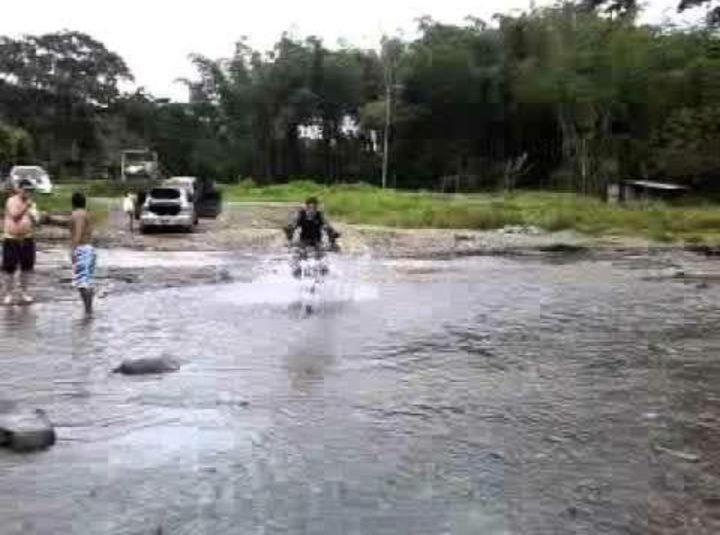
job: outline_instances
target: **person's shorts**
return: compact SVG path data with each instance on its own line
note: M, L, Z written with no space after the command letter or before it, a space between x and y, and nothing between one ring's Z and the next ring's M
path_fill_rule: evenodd
M14 274L19 269L24 272L33 271L36 258L36 248L34 239L30 238L24 239L13 239L7 238L3 240L3 250L2 267L3 271L9 274Z
M94 276L96 264L96 253L94 247L90 245L82 245L75 248L73 252L73 285L78 288L92 288L94 283Z

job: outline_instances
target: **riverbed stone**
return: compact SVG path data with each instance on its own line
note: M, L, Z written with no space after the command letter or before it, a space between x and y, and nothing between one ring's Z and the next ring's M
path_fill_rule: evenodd
M150 358L128 359L123 361L118 367L113 370L114 373L120 373L126 375L140 375L166 373L173 372L179 370L180 364L174 359L167 357L160 357L156 358Z
M228 270L223 268L223 269L218 270L216 274L216 281L218 282L225 283L234 281L232 276Z
M587 248L582 245L571 243L559 242L555 242L539 247L540 252L550 253L554 253L575 254L585 252L587 251Z
M28 452L46 449L54 445L56 438L55 431L45 412L39 409L33 411L14 408L8 412L0 413L0 446L5 447L17 452Z

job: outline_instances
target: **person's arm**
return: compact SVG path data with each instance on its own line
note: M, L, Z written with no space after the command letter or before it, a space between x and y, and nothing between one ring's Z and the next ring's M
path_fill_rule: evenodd
M29 215L31 219L33 224L37 224L40 220L40 214L36 204L34 202L30 202L29 205Z
M76 227L75 214L72 212L69 223L70 237L69 252L71 263L74 263L74 245L73 245L75 238L75 231Z
M320 222L328 237L331 243L334 243L337 237L341 236L330 224L324 215L325 214L319 214L320 218Z
M299 212L295 212L290 218L288 225L286 225L284 229L287 237L288 241L292 241L295 231L298 226L299 216Z

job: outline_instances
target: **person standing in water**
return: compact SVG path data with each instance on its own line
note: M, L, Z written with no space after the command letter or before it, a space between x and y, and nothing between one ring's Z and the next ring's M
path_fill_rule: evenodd
M90 215L86 208L86 198L81 192L75 192L72 196L72 212L70 229L71 233L71 240L70 244L73 278L73 284L78 290L84 306L86 314L91 314L94 289L94 275L96 264L96 254L92 242L92 224Z
M14 289L16 272L20 269L20 302L25 305L34 302L27 292L29 279L34 268L36 257L36 247L33 235L33 227L39 220L39 213L35 204L32 200L30 193L26 188L17 187L13 189L5 204L3 251L2 267L5 274L5 295L3 302L6 306L14 303Z

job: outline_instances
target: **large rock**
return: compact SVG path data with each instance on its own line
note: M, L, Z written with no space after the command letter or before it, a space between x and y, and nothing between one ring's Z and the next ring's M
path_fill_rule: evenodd
M0 413L0 445L17 452L27 452L46 449L53 445L56 440L55 430L43 411L39 409L32 411L12 409L8 412Z
M115 373L120 373L126 375L134 375L155 374L173 372L179 370L180 364L176 361L167 357L160 357L158 358L145 358L124 360L120 365L112 371Z

